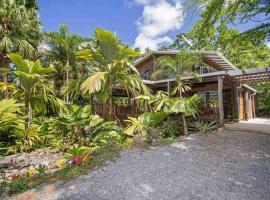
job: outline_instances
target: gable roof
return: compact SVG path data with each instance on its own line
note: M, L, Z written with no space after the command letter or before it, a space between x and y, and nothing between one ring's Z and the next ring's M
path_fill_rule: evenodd
M208 60L209 61L215 65L220 71L236 70L238 69L219 52L217 51L192 51L194 52L202 55L204 59ZM149 58L155 55L175 55L180 51L174 50L172 51L153 51L149 54L146 55L140 59L135 63L135 67L136 66L140 64Z

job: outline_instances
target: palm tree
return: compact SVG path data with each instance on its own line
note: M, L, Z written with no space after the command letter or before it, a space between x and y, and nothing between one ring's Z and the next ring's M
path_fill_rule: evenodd
M196 94L192 96L187 98L181 97L173 97L168 94L168 93L161 91L160 91L155 95L142 95L138 96L134 99L139 101L139 105L141 103L146 104L148 108L149 107L152 112L163 112L168 114L175 113L179 113L182 115L182 119L188 116L196 117L196 115L198 112L198 105L200 101L200 97ZM182 121L184 129L184 133L188 135L187 129L185 121Z
M41 36L40 22L37 20L38 14L35 8L31 7L25 7L22 2L18 2L13 0L2 0L0 3L0 66L3 70L2 75L2 80L4 84L8 84L8 79L7 70L10 62L8 54L12 52L17 52L25 56L30 56L34 51L38 45L40 36ZM8 98L9 96L7 91L4 91L4 98Z
M23 91L24 95L25 110L25 114L29 116L28 117L26 129L30 127L32 119L32 110L33 104L37 101L35 101L37 90L37 88L40 84L43 89L43 93L47 94L46 93L45 86L45 77L49 74L56 71L53 67L51 67L46 68L42 67L40 61L38 60L35 62L27 60L24 60L20 55L16 54L10 54L9 56L12 61L16 65L17 69L14 73L17 77L19 82L19 87L21 87Z
M176 77L176 86L170 95L179 95L179 98L175 102L173 108L172 106L172 111L181 113L182 117L182 122L184 130L184 134L188 134L186 119L185 115L189 116L190 109L195 107L189 105L194 104L191 102L196 102L194 97L193 101L188 101L190 100L183 98L183 94L191 89L190 83L187 81L183 81L183 77L189 76L193 76L199 78L197 74L193 72L193 69L201 65L201 57L196 54L196 53L184 51L185 50L180 50L178 54L177 54L175 58L165 56L157 58L156 69L151 76L153 80L154 79L162 79L172 77ZM167 99L163 98L162 99L161 103L165 101Z
M85 93L94 94L97 99L101 101L106 102L109 108L108 113L110 118L114 117L113 116L113 101L112 103L113 89L116 87L121 87L130 92L142 91L147 92L146 88L142 82L139 77L139 73L130 61L133 58L138 56L138 52L133 51L126 45L121 44L117 36L113 33L109 31L97 28L94 37L96 44L96 48L89 49L83 50L77 53L77 57L83 59L90 60L93 67L93 71L87 79L83 82L81 86L81 90Z
M50 52L56 64L58 72L63 81L65 86L68 87L70 81L70 77L71 77L76 75L77 66L76 59L76 53L79 49L80 45L87 40L83 38L78 34L69 34L68 30L68 26L66 24L62 24L61 23L59 32L51 32L47 34L47 45L49 45ZM68 104L70 100L68 93L66 93L66 95L65 99ZM57 75L56 78L58 78Z

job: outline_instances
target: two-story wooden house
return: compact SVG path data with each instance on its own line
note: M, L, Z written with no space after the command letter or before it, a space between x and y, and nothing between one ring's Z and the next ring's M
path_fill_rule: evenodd
M203 62L202 66L194 70L202 77L200 81L193 77L184 77L183 79L192 83L192 89L189 94L197 93L203 98L200 107L201 113L200 117L202 120L213 121L217 121L222 127L225 122L236 120L248 120L256 116L255 107L255 96L257 91L246 84L255 82L270 81L270 67L266 68L261 68L242 70L238 69L220 53L215 51L195 51L202 56ZM160 90L166 91L175 86L175 78L171 78L162 80L150 81L150 75L155 69L156 59L161 56L175 56L179 51L154 51L135 62L135 66L139 72L142 79L145 84L152 89L153 92ZM128 116L135 116L143 111L139 111L130 104L115 106L115 114L121 121ZM97 114L106 115L104 108L96 106L95 110Z

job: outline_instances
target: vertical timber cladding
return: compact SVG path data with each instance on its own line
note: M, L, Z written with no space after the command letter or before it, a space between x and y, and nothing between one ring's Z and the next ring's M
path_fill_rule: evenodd
M239 120L242 121L244 120L244 91L240 90L239 106Z

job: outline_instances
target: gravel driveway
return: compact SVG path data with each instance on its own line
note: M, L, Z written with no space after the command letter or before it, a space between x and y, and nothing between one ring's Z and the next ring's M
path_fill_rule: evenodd
M114 163L109 163L101 169L67 182L60 182L53 185L48 185L38 189L29 191L33 198L36 194L37 199L60 199L81 200L85 199L94 200L142 200L155 199L153 200L165 199L174 200L179 199L183 200L188 199L211 199L215 200L222 199L236 200L240 199L247 200L270 200L270 135L254 133L248 133L233 131L223 133L204 136L196 135L192 135L184 142L143 150L138 149L123 152L121 157ZM17 199L24 196L16 196Z

